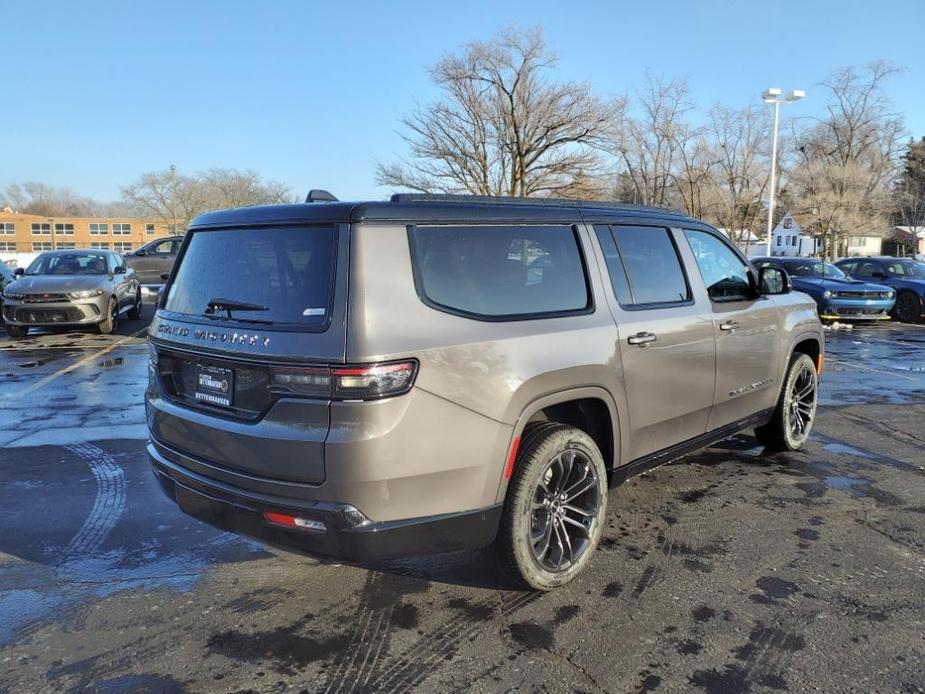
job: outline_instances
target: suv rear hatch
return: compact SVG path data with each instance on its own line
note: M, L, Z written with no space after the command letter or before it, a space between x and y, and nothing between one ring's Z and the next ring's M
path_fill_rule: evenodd
M347 266L346 225L191 229L152 325L152 360L156 365L159 394L173 406L156 410L149 421L154 440L212 466L267 479L317 485L325 480L324 445L330 425L330 369L344 362Z

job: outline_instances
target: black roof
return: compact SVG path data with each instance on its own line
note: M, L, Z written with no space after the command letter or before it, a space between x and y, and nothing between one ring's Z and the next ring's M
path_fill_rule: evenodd
M367 221L406 221L414 223L495 222L532 222L605 221L612 218L661 219L689 223L695 220L675 210L616 203L559 199L437 195L396 194L388 201L373 201L357 202L329 201L246 207L204 213L192 221L191 228L218 226L256 224L311 222L349 223Z

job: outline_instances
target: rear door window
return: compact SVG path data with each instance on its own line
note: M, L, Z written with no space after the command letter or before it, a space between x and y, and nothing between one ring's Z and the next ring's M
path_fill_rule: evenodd
M583 260L575 232L570 226L471 226L467 227L412 227L409 231L417 290L424 300L434 307L468 316L492 320L551 316L590 310L592 306Z
M619 302L625 306L640 306L685 303L692 298L683 267L669 229L662 227L630 226L611 226L613 246L608 242L602 244L613 286Z
M300 227L294 228L202 230L189 232L191 236L165 300L164 310L179 314L232 322L255 322L313 330L323 330L327 325L331 307L334 279L335 227Z

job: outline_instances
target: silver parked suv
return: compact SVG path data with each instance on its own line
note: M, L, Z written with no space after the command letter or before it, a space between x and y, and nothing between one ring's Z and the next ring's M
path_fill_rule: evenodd
M204 214L189 229L151 325L150 380L146 400L152 466L166 493L187 513L225 528L312 552L358 561L492 545L513 577L530 588L546 590L569 581L586 565L602 533L609 489L628 478L745 429L754 428L759 441L773 449L796 450L806 441L814 419L824 337L812 298L792 291L785 270L769 266L758 272L724 236L700 221L667 210L569 201L398 195L388 202L344 203L314 192L306 204L255 207Z

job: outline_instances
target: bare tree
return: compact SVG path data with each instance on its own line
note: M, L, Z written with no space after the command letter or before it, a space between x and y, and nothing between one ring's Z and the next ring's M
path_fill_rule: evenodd
M0 194L1 207L7 205L17 212L47 216L92 216L104 213L105 205L93 199L79 196L70 189L53 187L39 182L23 182L25 183L8 185Z
M693 107L688 98L688 85L685 79L664 81L648 75L646 87L638 93L635 100L626 100L627 107L618 114L605 145L606 150L618 159L620 169L632 183L637 203L664 207L670 204L677 182L675 177L678 157L685 157L681 150L699 133L686 122L687 115Z
M443 92L443 99L420 108L402 121L410 153L409 161L378 166L377 183L425 192L528 196L600 194L599 160L595 148L619 104L600 101L585 83L551 81L546 75L557 63L556 55L547 49L541 30L521 31L510 28L487 42L470 42L460 55L447 55L431 71L432 79Z
M898 70L887 63L879 62L868 65L861 71L851 68L840 69L821 85L829 95L824 117L814 119L812 126L797 136L798 150L803 158L791 175L795 195L806 205L805 214L810 220L810 229L822 235L824 255L830 259L838 255L847 236L876 234L885 235L888 231L889 185L895 179L899 144L904 131L902 118L893 113L884 90L886 82Z
M700 218L706 217L709 211L716 206L716 201L713 169L716 165L714 149L706 137L706 131L702 128L692 129L683 125L678 131L677 143L676 170L669 173L674 183L674 197L679 206L692 216Z
M710 195L712 204L707 215L717 225L726 229L731 239L748 253L751 236L756 232L765 214L763 202L769 180L771 139L769 119L764 111L756 107L733 109L717 104L711 110L709 117L709 136L715 160Z
M143 173L136 182L122 188L123 207L143 216L153 216L173 223L181 232L196 215L207 210L250 205L278 203L291 201L292 197L288 188L283 184L272 181L264 182L256 172L250 170L242 171L234 169L213 169L191 176L180 175L174 170Z
M911 244L913 248L917 248L917 235L925 230L925 136L918 141L910 140L902 157L902 171L894 187L895 218L898 224L908 227L912 237Z

